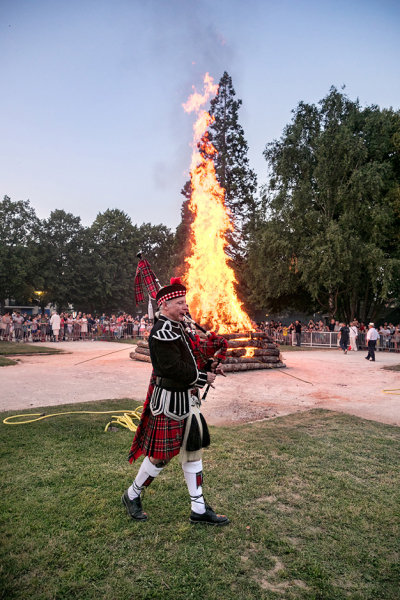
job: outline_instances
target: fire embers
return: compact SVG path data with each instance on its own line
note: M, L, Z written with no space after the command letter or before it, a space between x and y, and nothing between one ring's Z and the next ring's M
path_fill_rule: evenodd
M280 351L273 338L264 333L249 332L245 334L227 334L223 336L228 342L227 358L224 362L223 368L225 372L229 372L264 369L281 367L285 366L281 359Z

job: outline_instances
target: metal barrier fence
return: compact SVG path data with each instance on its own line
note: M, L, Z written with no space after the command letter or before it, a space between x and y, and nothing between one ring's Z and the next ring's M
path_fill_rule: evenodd
M302 332L301 337L301 345L308 347L335 348L340 346L340 340L337 332L330 332L313 331L309 332ZM393 335L387 336L380 335L377 341L376 348L377 351L387 351L400 352L400 341L396 342ZM288 333L286 337L281 333L277 333L275 336L277 342L281 344L297 345L296 335ZM359 333L356 339L356 348L366 350L367 346L366 333ZM348 346L352 345L352 338L348 339Z
M78 341L82 340L103 341L108 341L126 339L143 338L149 335L149 331L138 330L137 326L132 323L112 324L93 324L88 323L83 327L79 324L73 324L69 325L65 324L59 328L58 341ZM26 342L52 342L56 340L52 329L49 323L43 324L38 323L36 327L23 324L21 328L8 325L0 329L0 339L3 341Z

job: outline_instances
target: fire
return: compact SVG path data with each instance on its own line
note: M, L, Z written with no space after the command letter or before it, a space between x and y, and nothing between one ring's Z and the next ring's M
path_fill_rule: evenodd
M199 144L210 156L217 152L207 137L207 129L214 119L202 107L209 99L211 95L218 93L218 85L213 83L213 78L207 73L204 79L204 93L200 94L195 90L183 106L185 111L189 113L193 111L197 112L197 120L193 127L194 133L190 175L193 190L189 207L195 216L192 226L192 255L186 259L188 266L188 272L185 278L188 288L187 301L197 320L205 323L222 333L253 330L251 320L244 311L235 291L236 278L229 264L225 249L227 245L225 234L233 228L225 203L225 191L217 182L213 160L203 158L198 148Z
M254 357L254 348L247 348L246 350L246 354L243 356L248 357Z

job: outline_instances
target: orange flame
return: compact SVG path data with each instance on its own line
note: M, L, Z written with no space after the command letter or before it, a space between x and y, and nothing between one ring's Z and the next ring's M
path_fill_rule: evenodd
M254 348L246 348L246 354L243 356L248 357L254 357Z
M217 182L213 161L202 156L198 148L200 144L209 156L217 152L207 136L207 128L214 121L208 112L201 108L208 100L210 95L218 93L218 85L213 84L213 78L207 73L204 79L204 93L200 94L193 88L194 92L183 106L185 111L189 113L193 111L197 112L197 120L194 126L193 150L191 162L191 182L193 190L189 207L194 215L194 221L191 227L193 240L192 247L192 255L186 259L188 270L185 280L188 287L187 301L197 320L222 333L253 330L251 320L244 311L235 291L236 278L229 264L225 249L227 245L226 233L233 228L225 203L225 191Z

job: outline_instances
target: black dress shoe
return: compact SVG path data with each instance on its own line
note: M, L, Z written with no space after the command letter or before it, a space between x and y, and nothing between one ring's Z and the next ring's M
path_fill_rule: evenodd
M147 514L142 510L141 497L139 496L130 501L128 494L129 492L125 491L121 499L121 500L127 511L128 516L133 520L144 521L148 519Z
M190 523L196 524L199 523L217 526L221 526L229 524L229 519L224 515L217 515L210 506L206 504L206 510L204 514L195 513L192 509L191 514L189 519Z

